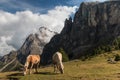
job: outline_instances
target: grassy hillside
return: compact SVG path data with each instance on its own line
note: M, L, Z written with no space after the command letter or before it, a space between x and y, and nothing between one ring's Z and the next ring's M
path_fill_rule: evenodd
M118 62L115 64L111 64L107 62L107 60L109 57L114 58L115 54L120 54L120 51L115 51L107 53L106 53L96 56L95 57L88 60L83 61L79 60L75 60L67 62L64 63L65 69L65 73L63 74L57 74L53 73L53 67L51 66L43 68L40 68L39 70L39 74L35 74L24 76L23 76L22 72L10 72L0 73L0 79L4 79L3 78L7 80L9 77L9 79L12 78L12 80L18 80L16 79L23 80L120 80L120 62Z

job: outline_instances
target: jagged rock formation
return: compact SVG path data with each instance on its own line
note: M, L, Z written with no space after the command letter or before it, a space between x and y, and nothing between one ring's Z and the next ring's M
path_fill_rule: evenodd
M48 43L52 36L54 36L56 33L57 35L57 33L50 30L44 27L40 27L39 32L38 32L34 34L30 34L27 38L24 43L18 51L12 51L8 54L4 56L1 58L0 59L0 72L4 71L19 70L20 70L20 67L23 66L24 62L25 64L26 58L29 54L41 54L45 45Z
M45 55L46 56L45 60L47 58L51 59L48 57L47 57L49 52L49 56L51 57L54 52L57 51L58 48L63 47L66 52L69 56L71 58L78 58L83 55L85 55L86 51L88 51L95 48L95 47L101 45L99 44L104 44L108 45L108 44L110 45L114 39L120 36L120 1L106 1L108 2L100 3L97 2L93 3L88 3L90 2L85 3L81 3L81 4L78 10L75 14L73 21L73 23L70 17L70 19L65 21L65 25L63 29L59 35L57 35L51 39L51 41L45 46L44 51L42 56L44 56L43 59L44 59ZM49 61L43 60L46 63L49 63ZM56 48L57 46L57 50Z

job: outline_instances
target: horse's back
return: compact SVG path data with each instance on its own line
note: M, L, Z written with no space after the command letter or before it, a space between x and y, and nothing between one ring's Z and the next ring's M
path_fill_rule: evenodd
M29 62L36 63L40 62L40 55L29 55L27 58L28 63Z
M62 61L62 54L60 52L56 52L53 56L53 60L54 62L58 62Z

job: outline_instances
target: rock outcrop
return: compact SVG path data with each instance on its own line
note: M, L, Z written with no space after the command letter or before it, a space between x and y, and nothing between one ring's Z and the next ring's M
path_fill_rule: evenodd
M100 3L96 2L90 3L89 2L81 3L81 4L78 10L75 14L73 21L72 22L71 18L67 20L68 19L66 19L64 27L60 34L53 37L50 42L46 45L43 52L43 56L46 56L47 59L49 55L51 57L54 53L56 51L61 47L64 48L64 49L71 59L78 58L83 55L85 55L86 51L92 50L93 49L97 46L101 45L102 44L110 45L114 39L120 36L120 1L106 1L108 2ZM50 62L45 60L44 59L45 63L49 63Z

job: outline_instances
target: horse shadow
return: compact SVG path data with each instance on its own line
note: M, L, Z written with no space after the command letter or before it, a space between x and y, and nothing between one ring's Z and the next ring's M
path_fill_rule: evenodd
M24 76L24 74L22 73L12 73L14 74L7 75L7 79L12 80L19 80L19 78L13 76ZM32 73L34 74L47 75L57 75L59 73L49 72L38 72L36 73Z
M24 74L22 73L12 73L14 74L7 75L7 79L12 80L19 80L19 78L13 76L24 76Z
M36 74L47 75L57 75L57 73L49 72L39 72L37 73L33 73Z

